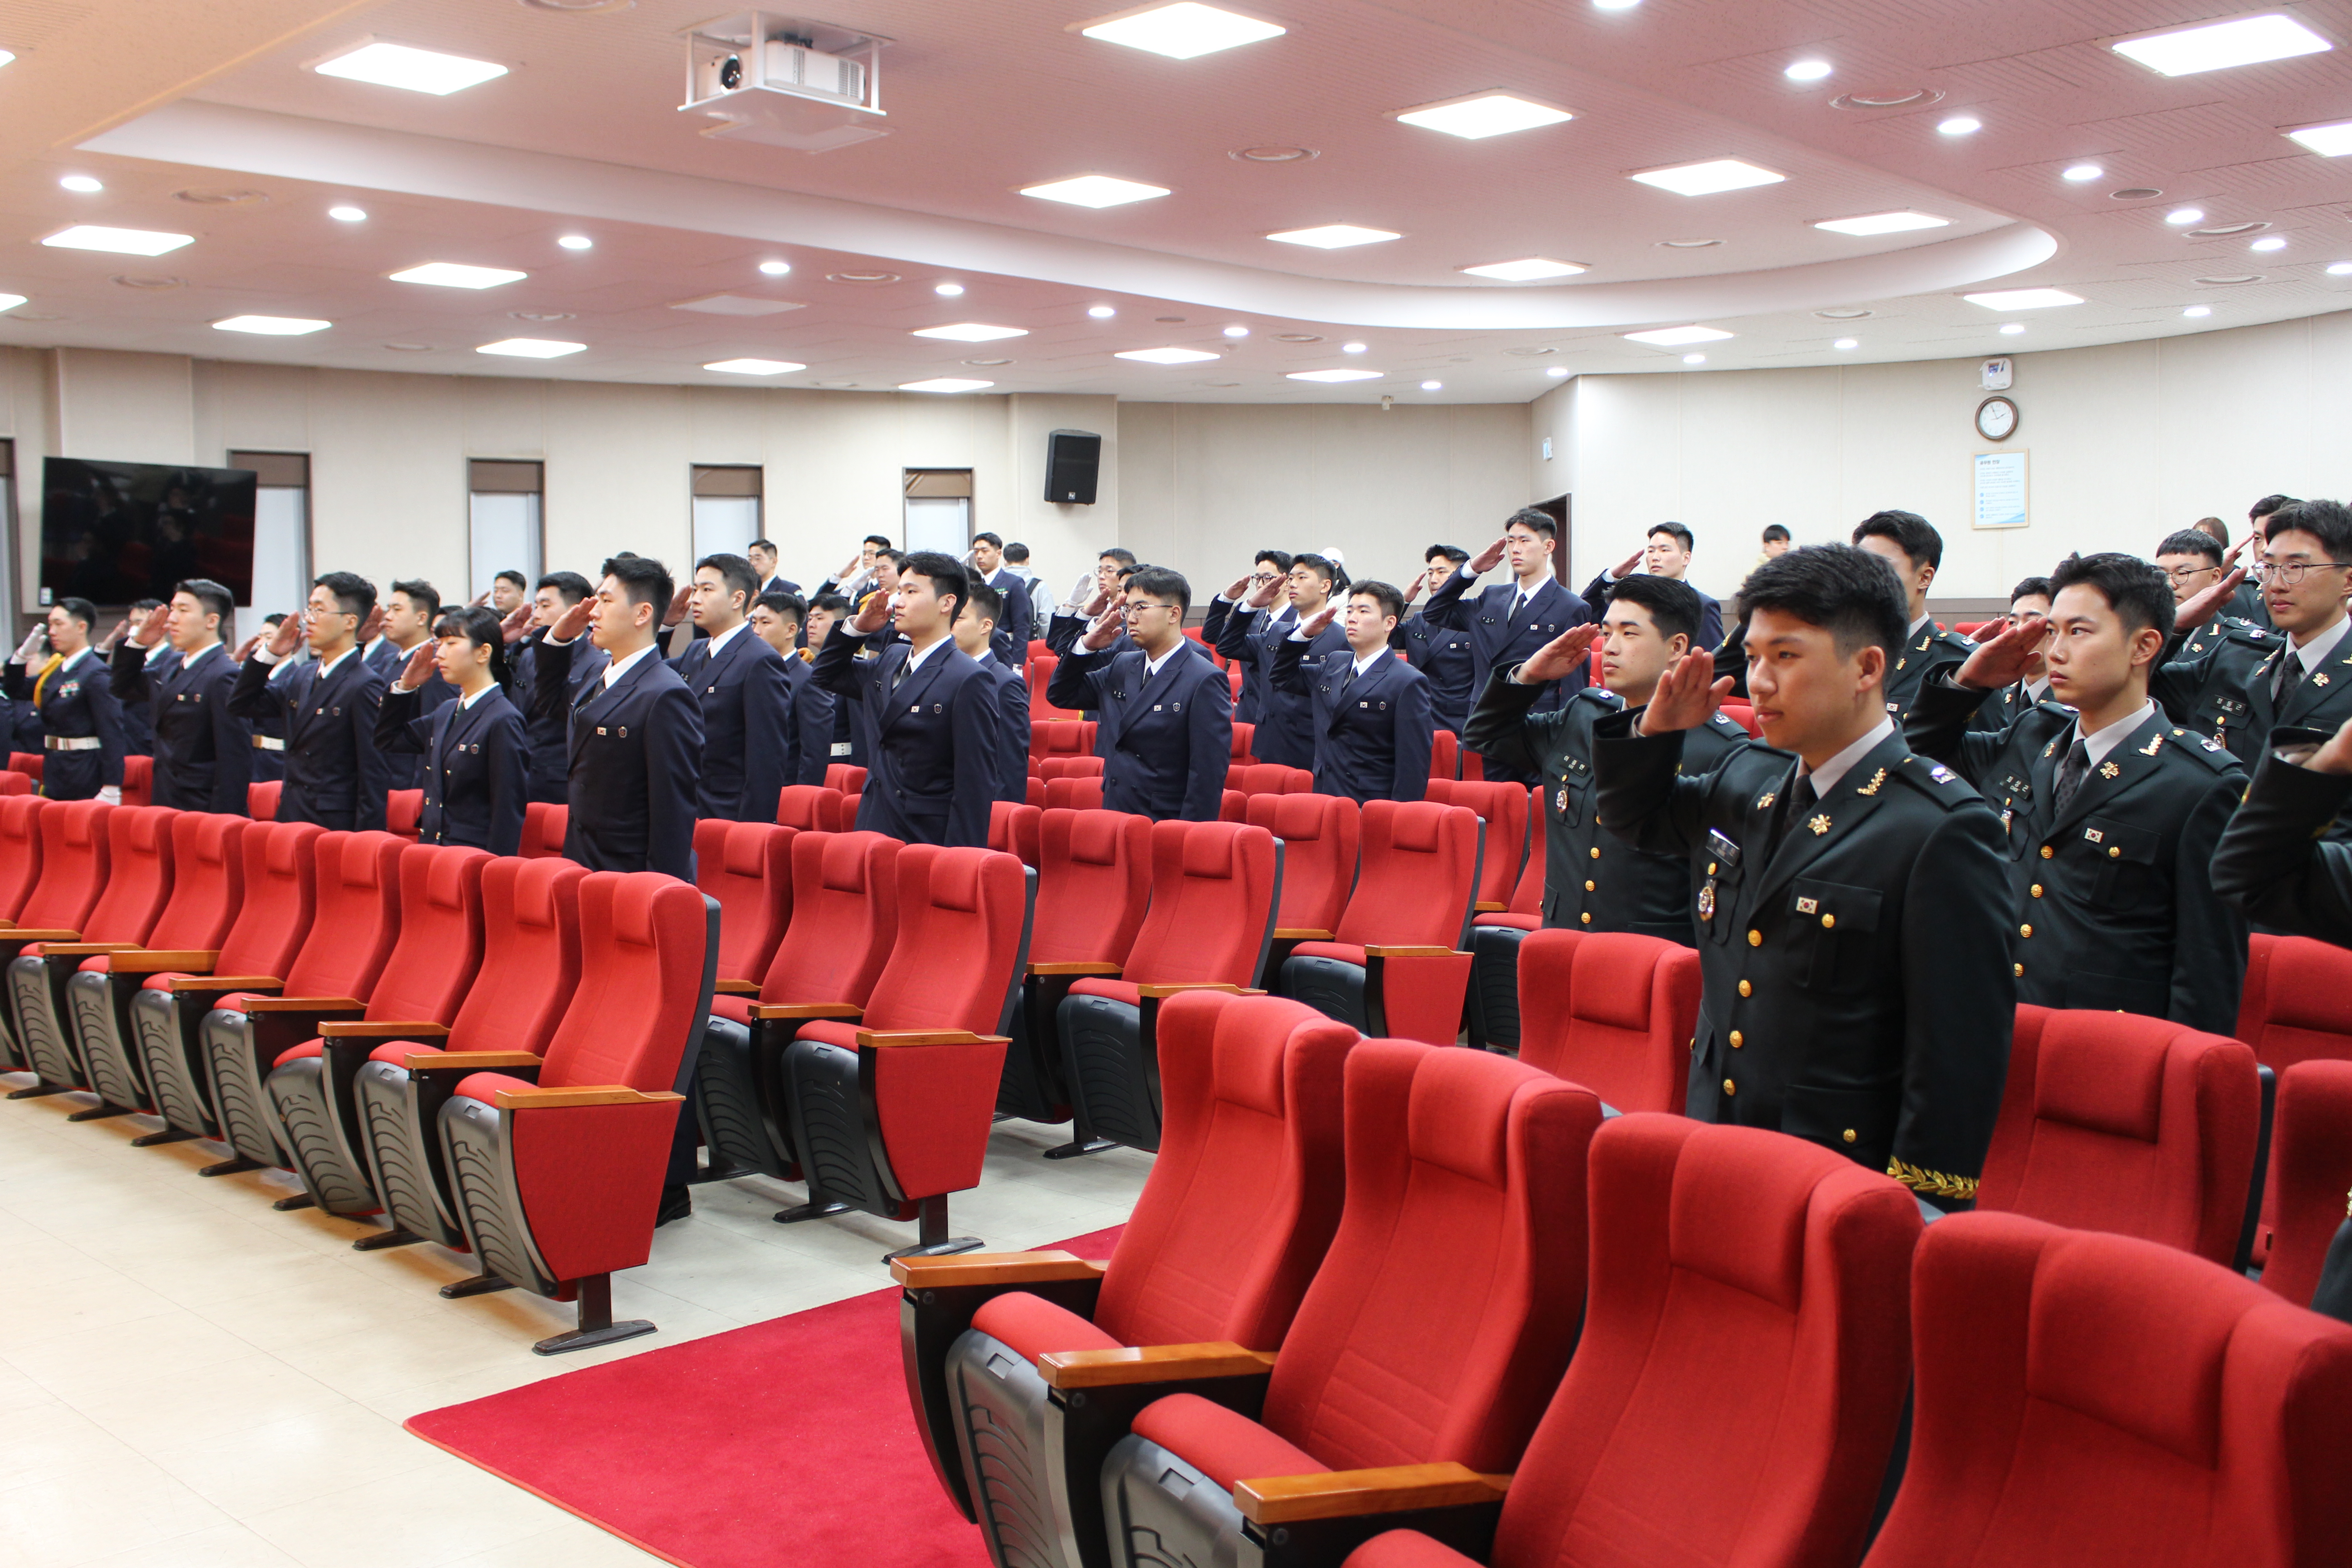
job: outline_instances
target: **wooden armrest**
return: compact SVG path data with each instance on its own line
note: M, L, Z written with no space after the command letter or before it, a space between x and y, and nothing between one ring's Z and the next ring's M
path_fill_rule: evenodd
M1506 1494L1511 1477L1479 1473L1454 1461L1279 1477L1244 1479L1236 1482L1233 1495L1244 1518L1264 1526L1335 1518L1500 1502Z
M511 1110L635 1104L678 1103L684 1097L670 1091L646 1093L623 1086L608 1086L557 1089L537 1089L498 1091L494 1098L499 1109Z
M1261 989L1253 989L1219 982L1192 982L1188 983L1160 983L1139 984L1138 990L1142 998L1161 999L1190 991L1216 991L1240 995L1261 995L1266 993Z
M320 1030L323 1038L393 1038L410 1037L421 1040L446 1037L448 1026L428 1021L356 1021L323 1022Z
M841 1019L854 1021L863 1017L863 1005L836 1002L793 1004L754 1004L750 1010L755 1020Z
M1112 1386L1216 1377L1265 1374L1273 1369L1275 1353L1250 1351L1231 1341L1202 1343L1049 1352L1039 1358L1038 1366L1048 1386L1065 1389Z
M736 978L719 978L715 982L714 990L716 994L757 995L761 988L759 982Z
M970 1031L947 1029L932 1030L876 1031L860 1029L856 1033L856 1042L861 1048L877 1048L995 1043L1009 1043L1009 1037L977 1034Z
M116 955L110 967L118 973L176 971L200 972L209 970L217 960L218 952L207 950L142 950Z
M243 976L202 975L175 978L167 983L172 991L264 992L282 989L284 982L277 977L257 975Z
M1400 958L1457 956L1456 950L1442 945L1369 945L1365 949L1368 957L1387 959Z
M1026 972L1032 976L1056 975L1117 977L1122 973L1123 965L1115 963L1093 961L1050 961L1030 963Z
M1276 940L1328 942L1333 940L1331 931L1322 930L1294 928L1277 928L1273 934Z
M1043 1250L1028 1252L965 1254L961 1256L901 1258L891 1261L891 1278L898 1285L917 1289L1026 1284L1102 1278L1108 1264L1082 1259L1064 1250Z
M1474 903L1474 913L1492 913L1507 911L1508 906L1507 902L1495 900L1479 900Z
M365 1003L351 997L290 997L281 996L255 998L245 1010L249 1014L297 1013L364 1012Z
M83 957L136 951L136 944L102 942L51 942L45 944L45 956L57 957Z
M465 1072L539 1067L544 1059L527 1052L509 1051L506 1052L438 1053L421 1053L405 1058L404 1065L413 1072L423 1070L448 1070Z
M77 931L59 929L32 929L13 927L0 932L0 943L29 944L36 942L50 943L55 942L69 943L80 942L80 933Z

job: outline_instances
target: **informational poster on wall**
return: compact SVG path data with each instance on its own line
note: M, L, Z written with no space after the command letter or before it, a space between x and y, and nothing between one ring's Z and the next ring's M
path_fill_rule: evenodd
M2029 525L2028 453L2021 449L1974 454L1973 526L1979 530L2021 529Z

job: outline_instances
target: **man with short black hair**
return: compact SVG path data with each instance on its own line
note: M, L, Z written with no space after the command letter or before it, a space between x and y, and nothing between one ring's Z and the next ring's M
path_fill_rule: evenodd
M539 668L548 628L570 607L585 600L593 589L584 577L575 572L561 571L543 574L535 584L530 608L530 626L509 649L514 682L513 701L524 710L528 745L528 801L561 805L568 798L570 702L591 675L603 668L604 656L588 638L576 639L559 656L564 660L566 698L551 705L539 701Z
M997 617L1004 613L1004 598L984 582L970 582L967 599L956 616L951 634L959 649L975 660L996 687L999 716L995 799L1018 804L1026 802L1030 730L1028 685L1023 669L1003 663L995 652Z
M511 569L504 569L495 573L489 596L489 605L502 618L512 614L526 602L530 590L529 583L521 572Z
M1684 583L1695 551L1695 534L1686 525L1673 521L1654 525L1647 532L1644 548L1597 575L1582 593L1583 600L1596 620L1604 615L1611 587L1633 574L1637 566L1647 574ZM1698 595L1702 608L1697 645L1713 649L1723 640L1722 616L1719 602L1703 593Z
M1367 580L1348 585L1344 618L1336 599L1302 616L1297 627L1280 642L1268 679L1271 689L1309 702L1316 793L1356 799L1413 802L1426 797L1434 728L1426 678L1390 649L1390 639L1405 606L1402 593L1383 581ZM1319 637L1339 617L1346 647L1314 658ZM1302 556L1300 563L1322 559Z
M152 756L154 749L152 704L145 700L123 700L117 682L117 692L124 731L126 754ZM113 654L138 625L164 602L148 595L133 601L125 616L95 650L109 662L110 679ZM147 652L146 661L150 666L169 656L171 651L169 642L160 641Z
M702 740L697 784L697 814L700 818L771 823L775 820L780 792L792 779L793 730L791 689L782 657L750 628L747 610L758 578L747 558L720 552L698 560L689 592L693 620L704 634L670 663L700 708Z
M1260 584L1227 618L1214 646L1222 657L1255 662L1262 672L1259 704L1249 752L1258 762L1314 769L1320 744L1315 724L1313 694L1307 684L1280 685L1272 677L1285 642L1310 619L1318 626L1302 652L1306 663L1315 667L1348 647L1344 626L1333 625L1341 603L1332 596L1342 570L1321 554L1305 553L1295 556L1282 584ZM1287 622L1269 611L1278 595L1286 595ZM1333 615L1319 615L1328 605Z
M233 613L231 592L213 579L188 579L176 585L170 601L150 609L142 626L125 637L113 652L110 673L114 690L123 703L150 700L154 751L152 805L247 816L251 731L230 709L229 698L239 670L222 644ZM170 652L148 656L167 643Z
M2108 552L2068 558L2053 572L2050 617L2030 616L1979 647L1958 670L1940 675L1921 690L1906 734L1916 750L1950 763L2000 811L2010 844L2011 960L2019 1001L2050 1007L2139 1012L2222 1036L2234 1030L2248 942L2243 920L2213 895L2210 862L2243 788L2245 776L2225 747L2175 725L2148 697L2149 679L2170 636L2176 610L2165 574L2140 558ZM2017 679L2034 656L2046 659L2052 697L1998 734L1966 733L1966 716L1992 690Z
M1104 806L1160 820L1213 821L1219 817L1232 742L1231 689L1227 678L1212 661L1189 651L1182 624L1190 604L1189 582L1174 571L1153 567L1139 570L1128 579L1123 604L1105 610L1056 664L1046 695L1055 706L1099 712L1097 752L1105 758ZM1111 651L1122 635L1134 645L1126 651Z
M1527 507L1507 519L1503 537L1452 574L1431 595L1425 613L1432 623L1466 633L1470 639L1473 691L1483 691L1495 669L1517 665L1563 633L1593 618L1589 607L1557 581L1554 567L1558 524L1549 512ZM1589 673L1578 669L1552 683L1536 703L1536 710L1549 711L1560 708L1569 694L1589 684ZM1508 558L1513 580L1469 596L1468 590L1478 577ZM1486 778L1532 784L1534 778L1511 772L1499 759L1483 759Z
M1055 607L1052 595L1042 591L1042 578L1030 567L1031 551L1024 542L1008 540L1003 548L1004 569L1020 578L1029 595L1032 609L1032 617L1025 635L1033 640L1045 637L1047 624Z
M1074 585L1073 592L1062 607L1065 613L1086 614L1087 605L1093 602L1098 593L1108 601L1117 596L1118 576L1122 568L1133 568L1138 563L1133 552L1123 547L1112 546L1098 552L1097 560L1091 573L1079 578Z
M2221 742L2246 766L2252 767L2259 755L2264 733L2251 727L2246 685L2253 668L2281 645L2276 633L2269 628L2267 611L2259 624L2242 618L2236 613L2239 598L2253 585L2241 581L2228 603L2230 606L2190 631L2169 654L2172 661L2209 659L2205 675L2192 693L2176 696L2185 727ZM2167 575L2177 607L2216 585L2230 568L2224 547L2202 525L2171 533L2158 545L2155 565Z
M245 659L228 700L231 711L250 721L274 712L284 719L285 771L277 816L279 821L315 823L332 831L381 830L385 825L385 795L409 769L397 770L375 742L375 726L387 683L358 650L358 631L376 605L375 586L354 573L331 572L315 580L304 614L288 618ZM315 664L283 683L272 682L273 668L306 640Z
M1761 532L1759 562L1771 559L1787 552L1792 546L1792 536L1786 527L1778 523L1768 525Z
M959 563L940 552L916 552L908 555L892 600L870 595L855 619L832 629L814 666L817 684L856 705L852 721L864 733L867 772L856 826L914 843L986 847L999 763L1001 712L996 684L979 664L954 645L951 627L970 592L969 575ZM870 644L879 651L869 660L857 658Z
M854 704L816 685L810 688L823 695L831 708L833 727L830 740L824 752L828 766L835 762L860 767L866 766L865 727L856 721L857 710ZM814 678L814 662L835 629L856 613L856 609L844 595L823 592L812 599L803 626L804 652ZM822 784L824 777L821 772L814 782Z
M1967 721L1966 728L1972 732L1999 733L2045 699L2050 689L2049 676L2038 647L2022 662L2019 678L1982 701ZM1989 642L2002 630L2022 626L2033 618L2048 619L2053 590L2048 577L2030 576L2020 581L2011 591L2009 613L2001 621L1979 628L1977 646Z
M1462 737L1467 723L1472 698L1472 662L1467 632L1433 624L1423 609L1412 609L1400 621L1391 646L1429 679L1433 716L1437 726ZM1424 553L1425 570L1404 590L1407 605L1450 577L1469 557L1467 552L1454 545L1433 544Z
M975 581L996 591L1002 601L1001 612L992 616L996 628L992 647L999 663L1018 674L1025 665L1034 616L1026 579L1005 565L1003 541L995 532L985 531L975 535L971 553Z
M1957 634L1939 627L1927 612L1927 595L1940 565L1942 543L1939 532L1916 512L1888 509L1873 514L1853 529L1852 544L1881 556L1894 568L1906 591L1907 627L1905 642L1895 650L1885 679L1885 700L1898 729L1903 723L1922 684L1933 675L1957 667L1973 652L1973 645Z
M1212 598L1201 628L1202 645L1241 666L1244 679L1233 710L1233 721L1255 725L1265 710L1265 670L1271 663L1272 647L1296 625L1297 615L1282 593L1295 559L1290 552L1269 547L1256 552L1250 573ZM1227 631L1242 601L1263 596L1271 612L1241 635L1250 639L1242 647L1240 637L1228 639ZM1229 639L1236 645L1236 651L1228 651Z
M777 651L782 662L791 704L791 748L787 773L787 784L822 785L830 762L835 721L835 699L814 683L812 650L799 646L806 613L800 598L794 594L773 590L761 595L749 617L754 633Z
M59 597L46 616L46 626L30 633L5 670L6 695L35 709L42 729L44 765L37 793L48 800L101 799L120 805L124 757L121 708L112 695L110 670L104 660L94 658L91 644L98 611L87 598Z
M1885 559L1849 545L1796 549L1755 569L1740 588L1749 689L1767 748L1744 748L1705 774L1680 773L1686 732L1706 721L1727 687L1703 649L1671 666L1639 716L1613 715L1596 726L1595 763L1601 825L1645 850L1685 853L1696 881L1703 987L1685 1110L1693 1119L1773 1129L1823 1144L1944 1205L1972 1200L2000 1106L2014 1015L2014 982L2007 944L2004 836L1998 816L1953 771L1911 754L1887 710L1884 681L1906 633L1906 590Z
M369 642L362 632L363 658L385 688L399 678L413 651L433 640L432 629L441 615L441 597L430 583L418 579L395 581L379 607L381 634ZM385 754L382 773L387 789L418 788L424 784L427 758L420 754ZM435 669L418 689L417 717L429 717L440 705L457 697L457 689Z
M783 578L780 570L780 552L775 542L765 538L752 541L746 550L746 556L757 579L756 598L775 592L799 595L799 585Z

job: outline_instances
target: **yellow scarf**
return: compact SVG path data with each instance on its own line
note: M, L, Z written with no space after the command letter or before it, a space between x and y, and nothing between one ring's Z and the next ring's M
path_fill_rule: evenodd
M65 661L63 656L53 652L35 680L34 701L37 710L44 705L44 687L48 679L62 667Z

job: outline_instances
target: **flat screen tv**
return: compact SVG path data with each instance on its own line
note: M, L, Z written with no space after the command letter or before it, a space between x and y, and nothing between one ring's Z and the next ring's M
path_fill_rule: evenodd
M40 586L44 605L71 595L105 607L126 605L141 597L169 598L176 583L194 576L214 579L228 588L238 604L250 603L255 532L257 475L251 470L48 458L44 459Z

